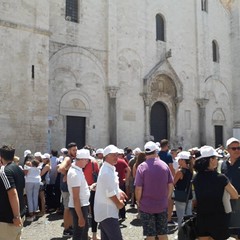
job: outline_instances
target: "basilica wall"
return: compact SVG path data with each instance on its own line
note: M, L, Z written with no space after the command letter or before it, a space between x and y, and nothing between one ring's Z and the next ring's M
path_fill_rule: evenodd
M16 146L20 154L27 148L44 152L54 148L59 149L66 146L67 116L85 117L85 143L98 147L109 145L112 120L109 111L112 100L116 101L115 109L116 117L116 142L119 147L143 147L145 141L151 139L150 124L151 107L157 102L163 103L168 113L168 137L174 146L181 145L186 148L203 144L215 144L214 126L223 126L223 141L232 136L233 125L238 126L239 119L238 94L239 63L238 58L240 49L239 42L239 3L235 3L230 7L219 0L208 1L207 11L201 11L201 1L185 0L184 4L180 1L174 1L174 7L168 0L158 1L141 1L137 0L125 1L110 0L86 1L80 0L78 8L78 22L74 22L67 18L65 0L43 1L23 0L18 2L2 0L0 4L0 44L2 51L1 62L8 64L1 64L1 112L0 125L7 129L1 136L2 143L10 139ZM164 41L156 40L156 17L158 13L164 21ZM213 62L212 41L216 41L218 49L218 61Z
M105 81L106 77L100 61L90 51L77 47L67 47L59 51L50 58L50 88L51 88L49 96L49 115L52 119L51 132L51 142L53 148L58 148L66 145L66 116L78 116L86 117L86 143L98 147L104 147L107 142L108 105ZM67 95L66 101L63 101Z
M48 119L48 85L49 41L49 28L48 21L49 11L47 1L1 1L0 6L0 45L1 53L0 57L1 61L0 67L1 75L0 93L1 99L0 121L1 131L1 144L12 144L15 146L17 155L22 158L24 150L29 149L33 151L47 151L48 147L47 135Z

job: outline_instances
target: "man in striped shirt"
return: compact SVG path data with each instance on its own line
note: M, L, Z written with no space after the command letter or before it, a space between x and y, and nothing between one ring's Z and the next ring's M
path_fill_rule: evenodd
M20 239L22 227L23 227L22 217L24 216L24 209L23 190L25 186L25 181L23 172L13 161L15 150L14 148L10 146L5 145L0 148L0 153L1 161L3 165L0 171L0 194L1 198L0 213L0 240L5 240L7 239L16 240Z

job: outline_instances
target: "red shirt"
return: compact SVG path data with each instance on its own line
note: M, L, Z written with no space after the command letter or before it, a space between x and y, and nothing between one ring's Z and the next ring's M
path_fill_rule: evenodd
M123 186L125 181L124 182L126 175L125 177L126 173L126 168L128 168L128 165L124 159L118 158L117 163L115 166L116 168L117 173L118 171L119 181L119 186Z
M94 183L93 172L93 171L97 173L98 175L99 171L99 167L98 164L96 160L89 160L88 164L85 166L84 170L84 174L87 182L89 186L93 184ZM92 164L93 162L93 166Z

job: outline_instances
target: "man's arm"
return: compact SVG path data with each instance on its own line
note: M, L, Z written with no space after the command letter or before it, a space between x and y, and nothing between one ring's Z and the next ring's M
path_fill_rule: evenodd
M57 170L59 172L64 175L66 175L68 170L69 169L71 165L71 161L70 157L65 157L63 161L59 166Z
M168 199L171 199L172 197L172 195L174 187L173 183L169 183L168 186Z
M20 210L18 194L17 193L16 188L12 188L7 191L8 197L12 210L14 218L13 219L13 224L17 227L18 227L22 226L22 222L20 214Z
M137 204L139 205L140 200L142 196L142 187L140 186L135 186L135 196Z

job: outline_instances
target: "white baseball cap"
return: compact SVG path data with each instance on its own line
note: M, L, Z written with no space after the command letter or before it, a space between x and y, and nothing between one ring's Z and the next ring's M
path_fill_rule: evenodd
M95 158L91 157L90 152L88 149L79 149L81 150L77 150L76 159L93 159Z
M180 159L189 160L191 155L190 156L190 152L186 151L182 151L178 153L176 159L179 160Z
M124 154L124 150L122 149L118 149L118 154Z
M102 148L100 148L96 150L96 154L100 154L98 153L103 154L104 149Z
M43 155L44 157L42 158L46 159L50 159L50 154L48 153L44 153Z
M103 152L103 155L104 157L108 155L109 154L114 153L118 153L119 151L119 149L114 145L109 145L106 147L105 148Z
M209 146L205 146L207 145L203 146L200 149L200 154L201 154L197 159L197 160L202 158L206 158L215 156L218 157L222 157L222 155L218 154L216 150L213 147Z
M231 143L235 142L240 143L240 142L237 138L231 137L232 138L228 139L226 143L226 147L228 147Z
M34 157L41 157L42 156L41 152L35 152L34 155Z
M66 148L61 148L60 152L61 150L61 154L62 153L68 152L68 149Z
M24 153L24 157L25 157L29 154L31 154L31 151L29 150L25 150Z
M133 150L133 154L136 155L137 153L141 153L141 149L138 147Z
M144 146L144 150L147 154L148 153L155 151L159 149L156 143L152 141L147 142Z

